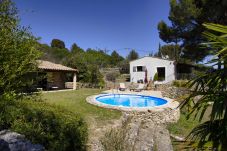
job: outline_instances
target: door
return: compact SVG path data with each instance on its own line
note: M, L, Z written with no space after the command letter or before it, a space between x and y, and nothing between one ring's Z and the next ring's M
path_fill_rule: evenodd
M157 67L158 79L158 81L165 81L165 67Z

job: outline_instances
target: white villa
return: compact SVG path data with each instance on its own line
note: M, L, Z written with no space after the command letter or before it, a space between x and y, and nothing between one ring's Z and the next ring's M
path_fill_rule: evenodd
M147 56L136 60L131 61L130 64L130 81L133 82L137 83L141 81L143 81L144 83L146 71L147 73L147 80L149 81L154 79L154 75L157 73L159 78L163 80L161 81L157 81L157 83L164 84L164 83L168 83L176 79L176 72L175 61L171 61L169 60L152 57Z

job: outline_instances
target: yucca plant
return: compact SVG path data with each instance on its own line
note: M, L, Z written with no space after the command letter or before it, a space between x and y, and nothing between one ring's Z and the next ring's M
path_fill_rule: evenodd
M211 146L213 150L227 150L227 26L218 25L209 23L204 25L208 30L203 34L208 40L208 42L202 44L208 49L206 50L211 52L209 53L214 56L208 63L212 63L212 66L214 66L214 69L208 72L202 74L197 77L189 83L189 87L192 91L188 98L182 103L182 107L187 106L191 107L189 111L189 118L192 114L201 121L202 121L204 114L209 107L212 107L209 120L201 124L194 128L188 136L187 139L193 142L196 142L196 147L203 148L207 143Z

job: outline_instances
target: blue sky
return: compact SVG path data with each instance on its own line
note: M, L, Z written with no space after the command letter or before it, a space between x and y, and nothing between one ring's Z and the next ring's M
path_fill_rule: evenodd
M129 50L123 48L132 48L136 49L140 56L143 56L153 52L157 51L159 42L163 43L159 38L157 27L159 21L163 20L168 22L169 4L169 0L15 0L17 6L20 12L21 24L25 26L30 26L32 31L35 36L41 37L41 43L49 44L54 37L63 40L65 43L67 48L70 48L74 42L84 49L91 48L98 48L110 50L117 50L121 55L125 56L128 54Z

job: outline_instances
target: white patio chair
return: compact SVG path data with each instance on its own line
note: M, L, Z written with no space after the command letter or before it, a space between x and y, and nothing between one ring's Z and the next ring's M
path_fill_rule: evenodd
M120 84L119 90L121 91L125 91L126 89L125 83L120 83Z

